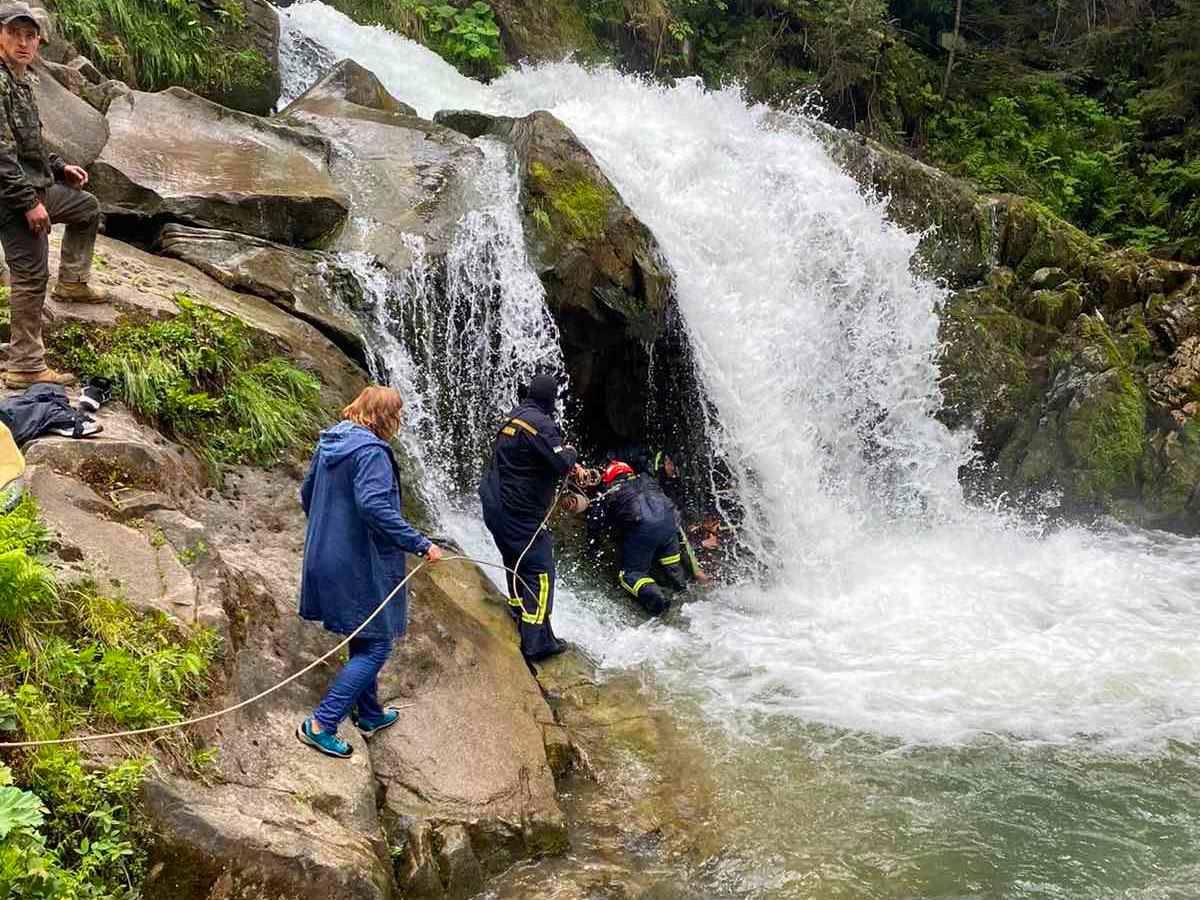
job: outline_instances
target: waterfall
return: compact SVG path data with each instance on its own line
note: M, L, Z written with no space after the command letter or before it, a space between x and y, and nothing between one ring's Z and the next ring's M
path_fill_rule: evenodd
M444 500L473 492L496 430L498 417L516 404L518 388L540 370L553 372L567 382L557 328L547 308L543 286L528 264L518 206L519 187L514 161L499 141L480 139L483 161L474 187L483 200L461 218L444 259L431 257L421 237L407 236L406 247L414 262L399 274L385 269L364 252L340 253L339 265L354 278L362 298L358 319L364 323L375 360L375 376L392 380L406 399L407 426L402 438L412 458L420 461L426 477L437 481L435 495Z
M428 116L442 108L473 108L515 116L547 108L577 133L636 214L654 231L674 272L680 309L702 381L716 409L713 435L747 517L742 540L771 565L765 576L723 588L707 602L690 604L675 623L617 628L564 602L562 633L585 643L612 665L652 662L664 683L690 695L726 723L760 712L928 742L957 743L991 732L1065 743L1085 737L1123 745L1191 734L1200 718L1200 662L1180 648L1200 637L1200 546L1195 542L1121 529L1062 528L1051 533L963 503L956 470L968 457L969 435L952 434L938 423L937 328L943 291L909 269L918 238L887 221L884 202L864 196L799 122L783 128L765 107L748 105L735 88L713 91L690 79L669 86L569 62L514 69L487 87L464 78L427 50L377 28L362 28L319 2L283 9L285 43L304 35L374 71L392 93ZM513 382L504 374L480 392L504 393ZM525 271L512 271L517 291L535 291ZM305 74L289 64L287 78L302 83Z

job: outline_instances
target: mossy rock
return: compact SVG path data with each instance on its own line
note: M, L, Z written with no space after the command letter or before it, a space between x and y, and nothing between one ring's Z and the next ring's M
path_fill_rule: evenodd
M943 378L942 389L945 400L940 419L951 428L975 428L978 448L984 459L994 459L1011 434L1022 414L1037 399L1038 389L1035 378L1037 352L1054 338L1046 329L995 304L996 294L985 289L977 292L965 292L953 298L942 311L940 336L944 345L939 363Z
M1083 278L1091 261L1103 252L1102 245L1082 231L1063 220L1041 204L1027 198L1009 195L996 198L1001 222L999 257L1001 263L1012 268L1021 282L1029 282L1040 269L1060 269L1072 278Z
M1190 534L1200 534L1200 420L1193 418L1177 431L1156 434L1148 445L1143 464L1143 473L1147 480L1146 501L1148 524Z
M499 26L506 53L510 60L539 62L560 60L575 52L590 53L596 49L596 40L588 25L583 6L571 0L489 0Z
M1084 302L1081 292L1077 286L1069 285L1059 289L1053 290L1047 289L1033 291L1027 298L1023 305L1025 315L1035 322L1061 330L1082 311Z
M1112 369L1092 381L1068 412L1064 423L1063 438L1072 466L1073 493L1080 501L1102 505L1112 496L1131 496L1136 494L1139 465L1146 446L1146 408L1144 392L1127 370Z
M550 233L564 235L579 241L595 240L604 236L617 197L608 186L597 182L582 165L568 161L553 171L541 161L535 161L530 165L531 186L534 208L545 213L550 223Z

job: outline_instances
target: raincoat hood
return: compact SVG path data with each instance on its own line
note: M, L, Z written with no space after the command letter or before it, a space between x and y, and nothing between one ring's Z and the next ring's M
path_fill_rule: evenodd
M318 450L321 462L324 466L333 467L348 459L364 447L379 446L391 451L386 443L366 427L345 420L320 433Z

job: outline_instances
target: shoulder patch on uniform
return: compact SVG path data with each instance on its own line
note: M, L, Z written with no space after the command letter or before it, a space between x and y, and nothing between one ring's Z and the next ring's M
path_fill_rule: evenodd
M510 423L510 425L518 427L532 435L536 435L539 433L537 429L524 420L517 418L513 418Z
M500 430L503 435L513 437L511 436L516 436L517 432L516 429L510 426L506 426Z

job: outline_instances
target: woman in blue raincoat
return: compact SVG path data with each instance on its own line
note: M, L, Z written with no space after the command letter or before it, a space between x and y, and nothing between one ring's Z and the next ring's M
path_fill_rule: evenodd
M308 519L301 589L300 613L303 618L322 622L327 630L346 636L354 632L405 577L407 552L436 563L444 552L409 524L402 516L399 471L388 441L399 431L403 405L396 389L374 386L366 388L343 412L343 421L321 433L318 447L301 490L301 501ZM407 627L407 595L403 589L349 644L350 659L337 675L312 717L301 722L296 734L302 742L329 756L349 758L353 748L337 735L339 725L349 715L366 738L398 721L399 711L380 707L377 676L391 653L394 639L404 634Z

